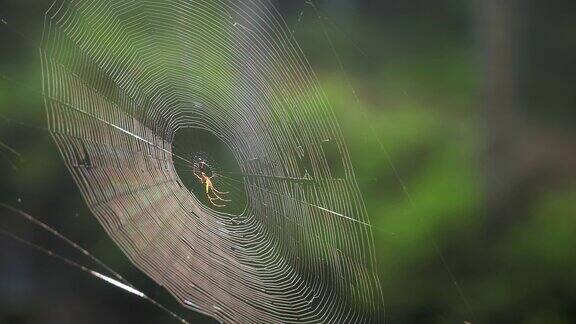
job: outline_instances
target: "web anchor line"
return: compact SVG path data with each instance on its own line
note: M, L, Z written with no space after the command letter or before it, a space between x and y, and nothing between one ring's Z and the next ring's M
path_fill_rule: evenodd
M30 248L57 260L67 265L89 274L94 277L104 281L116 287L145 300L157 307L180 322L187 324L189 322L142 292L136 289L133 285L104 263L86 250L78 245L49 226L30 215L12 206L0 202L0 207L4 208L23 218L39 227L75 249L95 262L116 277L117 279L110 277L52 251L29 241L0 227L0 234Z

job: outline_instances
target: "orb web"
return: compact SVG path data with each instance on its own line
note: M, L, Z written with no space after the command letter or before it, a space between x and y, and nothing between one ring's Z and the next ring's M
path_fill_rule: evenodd
M49 129L90 210L133 264L173 295L184 306L224 322L258 323L267 322L380 322L383 318L383 304L376 270L371 229L342 134L326 98L310 66L279 13L268 1L200 0L73 0L56 0L46 14L41 52L45 101ZM214 180L220 190L234 189L243 193L245 207L238 213L229 213L202 203L175 170L178 164L192 165L190 158L174 151L174 136L187 129L211 133L233 155L239 173L219 172Z

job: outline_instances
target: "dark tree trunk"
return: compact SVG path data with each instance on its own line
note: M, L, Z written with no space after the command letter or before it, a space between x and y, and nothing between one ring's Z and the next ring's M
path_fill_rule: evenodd
M519 86L518 66L520 50L519 6L517 0L478 0L478 17L483 77L483 93L482 110L484 118L486 135L484 169L486 192L486 202L489 221L499 223L505 221L511 217L514 212L514 207L510 199L513 195L514 188L519 180L520 153L517 149L518 134L521 123L521 114L519 110L518 90Z

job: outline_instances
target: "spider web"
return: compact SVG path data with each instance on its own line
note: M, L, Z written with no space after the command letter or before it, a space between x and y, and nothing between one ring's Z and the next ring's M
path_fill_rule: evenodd
M377 274L371 228L339 126L311 68L279 13L267 1L179 0L146 1L116 0L105 1L57 0L46 13L41 52L44 96L49 128L67 166L91 211L132 263L178 299L183 306L225 322L378 322L383 320L383 303ZM246 206L236 213L219 210L203 203L177 171L176 165L193 165L191 156L175 153L175 135L188 129L208 132L218 140L213 144L230 150L239 173L218 172L216 183L219 189L242 191Z

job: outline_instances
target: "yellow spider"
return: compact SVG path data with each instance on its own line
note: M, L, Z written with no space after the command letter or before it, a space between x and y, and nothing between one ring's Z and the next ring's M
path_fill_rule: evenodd
M219 191L215 188L211 179L215 176L213 175L208 177L205 172L206 163L202 161L199 164L199 171L200 171L199 175L196 171L196 163L193 167L193 171L194 175L198 178L201 183L205 185L205 193L211 204L217 207L225 207L225 204L218 204L214 201L230 202L232 200L222 198L219 194L222 195L228 194L228 192L223 192Z

